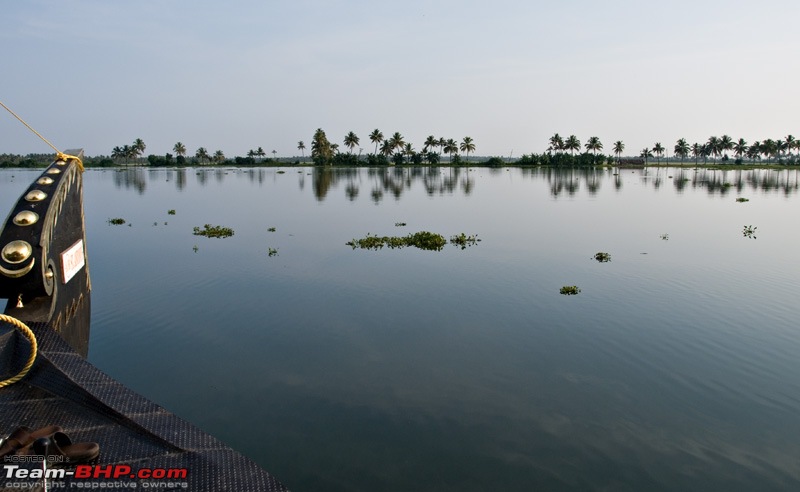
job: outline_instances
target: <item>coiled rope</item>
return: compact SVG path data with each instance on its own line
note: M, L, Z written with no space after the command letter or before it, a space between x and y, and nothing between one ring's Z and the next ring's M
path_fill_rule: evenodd
M42 140L55 151L58 159L66 161L69 159L73 159L77 161L78 167L82 173L85 170L81 159L76 156L66 154L57 149L54 145L27 123L19 116L1 101L0 100L0 105L5 109L19 121Z
M25 365L19 373L13 377L0 382L0 388L6 387L19 381L29 372L35 361L38 351L38 344L35 335L29 327L25 323L5 314L0 314L0 321L3 321L12 325L19 329L29 340L31 344L31 353Z

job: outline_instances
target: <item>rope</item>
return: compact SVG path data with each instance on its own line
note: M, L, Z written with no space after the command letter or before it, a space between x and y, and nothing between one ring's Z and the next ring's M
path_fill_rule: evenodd
M20 122L42 140L56 152L57 158L65 160L72 159L76 160L79 168L82 173L84 169L82 161L79 157L63 153L57 149L54 145L38 132L27 123L19 116L1 101L0 100L0 105L5 109Z
M6 387L19 381L29 372L36 358L38 351L38 346L36 338L34 334L26 324L10 316L0 314L0 321L3 321L15 326L28 338L31 344L31 353L29 358L22 370L15 376L0 382L0 388Z

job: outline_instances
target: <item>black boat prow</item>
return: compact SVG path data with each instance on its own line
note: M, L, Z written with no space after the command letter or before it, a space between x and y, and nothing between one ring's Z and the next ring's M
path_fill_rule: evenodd
M52 425L60 425L74 443L93 442L100 444L100 456L75 474L75 464L65 467L56 460L50 463L49 478L39 478L43 462L29 455L10 454L0 458L0 485L44 490L44 479L54 488L90 487L102 483L115 488L176 488L195 491L280 491L287 490L278 480L255 463L194 426L132 391L98 370L85 359L89 336L89 312L91 285L86 257L82 196L83 178L79 152L72 151L74 158L61 156L38 177L12 209L0 235L0 296L8 299L6 314L26 324L35 336L39 354L30 370L22 379L0 388L0 439L22 426L37 429ZM34 347L32 342L12 323L2 319L0 323L0 382L9 380L22 371Z

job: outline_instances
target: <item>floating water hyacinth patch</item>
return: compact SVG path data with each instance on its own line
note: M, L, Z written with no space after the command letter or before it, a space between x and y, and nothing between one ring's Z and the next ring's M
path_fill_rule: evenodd
M121 218L110 218L112 219L108 219L108 223L114 225L122 225L126 223L125 219Z
M598 252L594 255L594 259L599 262L608 262L611 260L611 256L609 253L605 252Z
M209 224L205 224L203 229L194 226L193 233L195 235L203 236L211 238L225 238L230 237L234 235L234 231L230 228L221 226L213 226Z
M755 230L758 228L751 225L745 225L743 231L743 237L755 239L758 238L755 235Z
M748 198L740 197L736 199L736 202L742 203L750 201L749 200Z
M385 246L391 249L415 246L420 249L434 251L440 251L448 241L442 235L426 231L421 231L404 237L392 236L380 236L367 234L364 238L352 240L346 244L354 249L371 249L376 250L381 249Z
M574 286L565 286L561 287L560 292L560 294L565 295L576 295L581 292L580 288L577 288L579 287L572 285Z
M270 257L277 256L278 254L278 250L274 248L268 248L268 256Z
M276 230L276 228L274 227L270 227L269 229L268 227L268 232L275 232Z
M395 225L397 227L403 227L407 225L405 222L396 222Z
M469 246L475 245L481 241L476 235L467 235L464 233L457 235L451 236L450 241L452 245L460 246L462 250Z
M168 215L176 215L176 211L175 209L171 209L167 211Z
M669 235L667 234L662 234L658 237L663 240L669 240Z

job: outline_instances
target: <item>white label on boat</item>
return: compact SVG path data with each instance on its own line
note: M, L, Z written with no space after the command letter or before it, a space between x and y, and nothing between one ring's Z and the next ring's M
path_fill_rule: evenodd
M64 284L65 284L75 276L85 264L83 241L79 240L69 248L61 254L62 279Z

